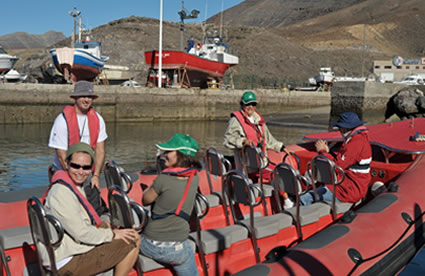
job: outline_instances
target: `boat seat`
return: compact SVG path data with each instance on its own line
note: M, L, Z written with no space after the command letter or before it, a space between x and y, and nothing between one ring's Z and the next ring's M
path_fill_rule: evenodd
M108 189L115 185L117 185L121 187L124 192L129 193L132 187L132 178L126 173L125 173L123 169L117 165L117 164L114 160L110 160L106 162L105 163L104 168L104 172L106 183Z
M216 194L207 194L209 195L204 195L207 199L209 203L209 207L215 207L220 206L220 197Z
M24 243L31 245L33 244L33 240L31 234L31 230L29 226L22 226L24 227L20 227L5 229L0 230L0 236L3 237L4 245L3 243L4 247L5 250L22 247Z
M331 191L333 195L332 201L328 201L331 206L332 213L332 217L334 221L337 219L337 215L345 212L349 210L354 205L351 203L345 203L337 202L336 197L336 186L340 184L344 181L345 177L345 173L343 169L335 164L332 160L330 160L327 156L319 154L312 159L310 163L311 169L311 173L313 189L315 189L317 183L329 184L333 187ZM341 175L340 179L338 179L338 175Z
M226 227L214 229L205 230L201 231L201 241L205 254L208 254L221 251L225 249L230 248L232 244L246 239L248 238L248 229L240 225L232 225ZM198 243L197 237L196 233L191 233L190 235L192 239Z
M257 239L259 239L270 236L276 234L281 230L292 226L293 220L291 216L283 213L278 213L280 214L276 214L268 216L255 217L254 229ZM248 228L250 227L250 218L239 221L240 225L241 224Z
M304 226L313 223L318 222L320 217L321 212L316 208L318 207L324 210L326 209L329 212L326 214L329 214L330 208L326 208L325 204L322 204L318 206L315 204L308 206L300 206L299 213L299 220L300 226ZM297 213L296 207L294 207L283 211L286 213L288 213L295 218L296 218L296 211Z

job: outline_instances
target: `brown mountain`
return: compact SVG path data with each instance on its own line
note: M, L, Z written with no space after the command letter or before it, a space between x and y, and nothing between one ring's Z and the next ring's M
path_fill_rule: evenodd
M0 37L0 45L5 49L21 49L42 48L49 47L49 46L66 38L62 32L49 31L45 33L40 35L29 34L25 32L17 32L1 36Z
M233 69L236 86L245 88L277 86L281 87L288 84L301 84L306 82L307 78L316 75L320 66L332 66L337 75L351 75L358 76L369 73L373 59L398 55L411 58L424 56L425 18L425 7L422 0L326 0L320 1L308 0L247 0L223 13L225 42L237 51L241 63ZM144 83L148 67L144 64L143 51L158 48L158 20L148 18L130 17L108 23L92 30L92 40L101 41L103 46L102 54L110 57L109 63L129 66L138 72L137 79ZM164 22L164 48L179 48L179 23ZM26 72L50 59L47 49L32 56L20 65ZM194 38L199 40L202 36L201 25L186 24L185 39ZM208 24L208 30L212 32L217 29L217 25ZM69 39L55 46L66 46L70 43ZM213 23L217 16L207 20Z

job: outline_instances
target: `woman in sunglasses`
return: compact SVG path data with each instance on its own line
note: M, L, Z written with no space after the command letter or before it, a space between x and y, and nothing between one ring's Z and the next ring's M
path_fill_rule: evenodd
M255 93L251 91L245 91L241 98L240 105L240 110L232 113L224 137L224 146L230 149L234 150L235 165L237 169L242 170L242 164L241 151L244 146L257 147L267 156L267 150L270 149L277 152L284 151L289 154L289 152L283 143L275 139L269 130L265 121L260 114L256 111L257 101ZM275 164L269 163L269 166L263 169L263 180L265 183L270 182L271 173L275 166ZM259 176L258 170L253 172L248 172L248 177L252 179L255 184L258 180ZM288 198L285 193L284 198L285 208L289 208L293 206L292 202Z
M60 170L53 175L52 183L46 193L45 208L47 213L52 215L60 221L65 231L64 237L60 244L54 251L57 269L60 275L94 275L114 268L114 275L128 275L136 261L140 245L140 239L138 233L132 229L110 229L108 224L102 221L92 206L88 201L82 185L89 176L95 159L95 153L91 146L81 141L72 145L67 151L65 167L66 171Z

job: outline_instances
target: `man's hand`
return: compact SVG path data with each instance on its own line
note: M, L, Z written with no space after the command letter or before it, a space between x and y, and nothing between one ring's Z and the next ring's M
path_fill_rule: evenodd
M128 244L132 243L133 242L137 244L137 243L140 238L139 234L133 229L115 229L113 230L114 234L114 239L121 239Z
M254 147L255 145L255 144L252 140L246 139L245 139L242 144L244 145L242 146L247 146Z
M326 141L320 140L319 140L315 143L316 151L319 152L329 152L329 148Z
M100 191L100 180L98 175L93 175L91 179L91 187L93 188L95 185Z

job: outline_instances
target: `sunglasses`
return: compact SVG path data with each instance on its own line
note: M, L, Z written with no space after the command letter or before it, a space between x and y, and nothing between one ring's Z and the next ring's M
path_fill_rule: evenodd
M246 106L254 106L254 107L258 104L254 102L250 103L244 105Z
M72 163L69 164L71 168L78 170L81 168L84 170L90 170L92 169L92 165L81 165L74 163L70 162Z

